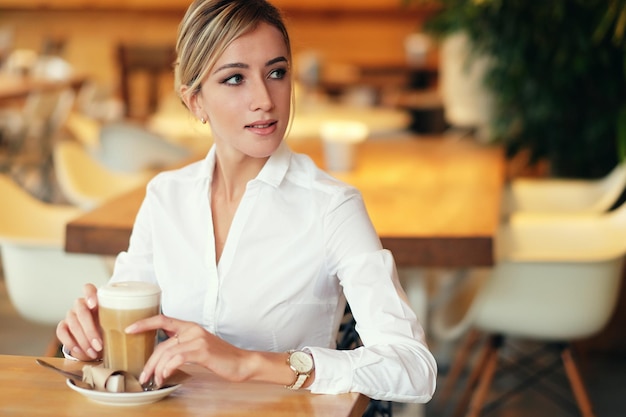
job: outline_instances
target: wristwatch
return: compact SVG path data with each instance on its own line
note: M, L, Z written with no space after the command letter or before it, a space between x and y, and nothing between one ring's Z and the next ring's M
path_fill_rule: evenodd
M314 370L314 363L312 355L303 351L295 350L289 350L288 355L287 363L295 373L296 377L295 382L291 385L285 387L294 390L299 390Z

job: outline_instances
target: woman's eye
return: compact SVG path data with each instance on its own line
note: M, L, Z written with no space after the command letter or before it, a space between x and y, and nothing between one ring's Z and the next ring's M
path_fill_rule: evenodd
M270 72L269 77L269 78L276 79L283 79L285 76L287 72L287 70L283 68L278 68L280 69L276 69Z
M243 76L239 74L235 74L235 75L229 77L223 80L222 84L234 85L238 85L242 83L243 81Z

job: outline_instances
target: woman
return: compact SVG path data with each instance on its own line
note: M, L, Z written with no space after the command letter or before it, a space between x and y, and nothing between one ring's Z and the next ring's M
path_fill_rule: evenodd
M162 314L130 325L128 333L162 328L170 338L158 345L139 379L142 383L153 377L158 385L181 365L192 361L232 381L256 380L284 385L295 390L304 386L316 393L360 392L375 399L411 402L427 402L435 389L436 364L424 341L424 334L401 289L391 253L381 247L358 191L321 172L307 156L292 153L283 141L290 119L292 92L292 59L288 35L278 10L263 0L197 0L191 5L178 29L176 83L182 100L195 117L210 124L215 143L204 160L175 171L161 173L151 181L135 223L128 251L118 255L112 281L139 280L155 282L162 288ZM57 335L71 355L84 361L101 357L102 341L96 325L97 304L95 287L87 286L85 294L57 327ZM365 346L351 351L335 351L335 340L347 298Z

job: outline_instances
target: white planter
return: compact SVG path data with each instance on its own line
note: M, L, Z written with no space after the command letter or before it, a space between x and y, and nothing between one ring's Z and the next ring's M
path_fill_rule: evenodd
M461 128L476 128L478 139L489 140L489 122L491 118L493 106L493 95L483 86L483 77L491 62L491 57L485 56L470 56L471 50L471 44L467 36L463 31L449 36L444 40L441 47L440 66L440 91L442 96L444 111L444 116L447 122L453 126Z

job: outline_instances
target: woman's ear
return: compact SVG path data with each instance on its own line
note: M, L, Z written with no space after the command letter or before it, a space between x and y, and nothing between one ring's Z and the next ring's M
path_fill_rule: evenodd
M203 120L204 116L203 110L199 98L199 93L190 91L190 87L185 85L180 87L180 96L182 100L186 106L196 117L198 119Z

